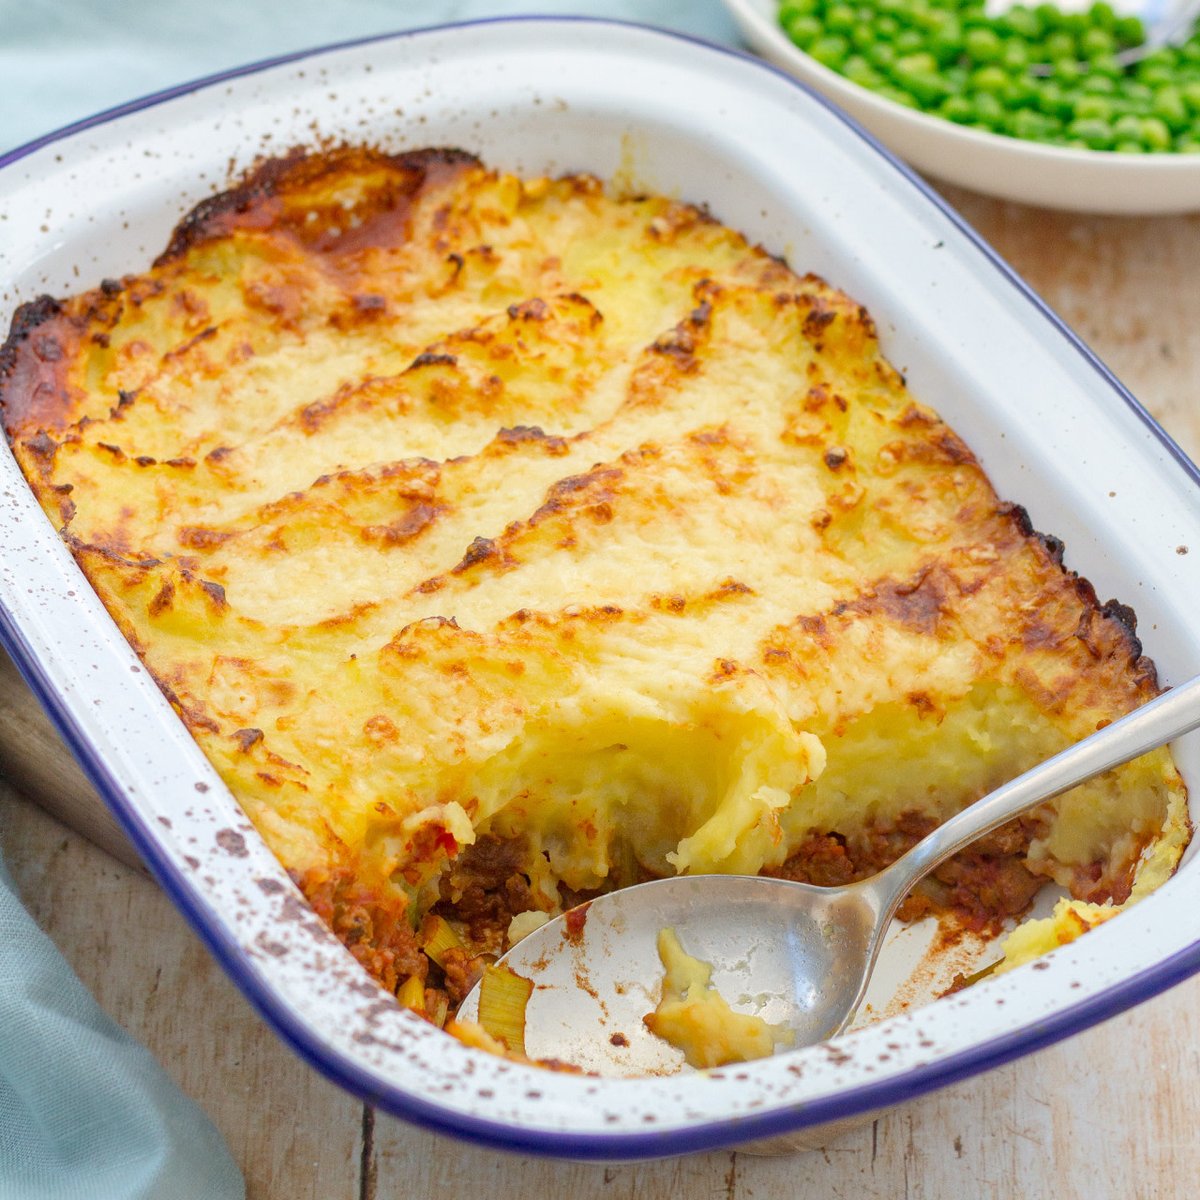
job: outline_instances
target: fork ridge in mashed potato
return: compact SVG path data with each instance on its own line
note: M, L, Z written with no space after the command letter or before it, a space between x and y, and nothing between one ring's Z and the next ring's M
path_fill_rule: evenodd
M802 276L697 208L659 196L617 195L591 176L520 180L460 152L341 150L276 159L185 218L154 267L66 300L40 299L18 311L0 361L0 402L10 443L36 494L123 631L271 847L364 966L428 1014L444 1018L516 915L670 872L771 872L825 884L869 874L981 794L1158 693L1126 608L1099 602L1019 508L998 499L967 445L905 389L863 307L815 276ZM1189 838L1184 787L1165 749L1105 775L1003 829L939 870L918 901L981 928L1022 912L1049 880L1080 902L1122 904L1164 881Z

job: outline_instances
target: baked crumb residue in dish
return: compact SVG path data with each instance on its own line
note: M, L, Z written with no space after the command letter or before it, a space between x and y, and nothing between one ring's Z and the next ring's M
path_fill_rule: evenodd
M867 875L982 793L1149 699L1159 690L1126 608L1098 599L1019 509L998 499L967 445L905 389L862 306L814 276L801 276L698 208L658 196L617 195L592 176L522 180L448 149L400 154L348 149L275 159L186 217L153 267L66 300L42 298L18 310L0 358L0 400L7 437L40 502L146 666L310 901L374 977L432 1020L444 1021L510 930L598 891L677 871L766 871L822 884ZM1166 751L1158 751L1051 802L944 865L909 903L989 931L1022 912L1047 880L1081 903L1123 905L1170 875L1189 836L1184 787Z

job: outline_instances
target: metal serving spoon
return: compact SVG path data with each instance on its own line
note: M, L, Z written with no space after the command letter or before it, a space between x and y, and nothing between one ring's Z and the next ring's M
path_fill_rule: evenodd
M645 1029L642 1018L658 1003L663 970L655 945L659 929L673 926L686 952L715 966L711 983L732 1006L756 1010L766 1021L793 1029L797 1047L844 1032L862 1001L886 929L901 900L921 878L959 850L1044 801L1200 726L1200 680L1197 676L990 793L937 828L888 868L861 882L841 887L819 887L766 877L709 875L666 878L606 894L553 920L519 942L500 961L536 984L526 1013L526 1048L532 1058L557 1058L606 1075L660 1074L679 1070L682 1054ZM476 1018L478 985L460 1008L460 1019Z

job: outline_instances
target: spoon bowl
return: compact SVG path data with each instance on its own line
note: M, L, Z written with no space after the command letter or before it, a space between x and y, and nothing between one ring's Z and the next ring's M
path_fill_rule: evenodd
M535 983L526 1014L526 1050L532 1058L556 1058L604 1075L672 1074L683 1067L683 1053L646 1029L642 1018L658 1004L663 968L656 946L659 929L678 929L685 951L713 966L712 984L732 1006L793 1030L796 1045L823 1040L840 1030L850 1001L865 987L870 944L878 920L877 897L869 887L823 888L767 877L704 875L663 878L600 896L530 934L504 956L504 964ZM478 987L459 1009L459 1019L477 1019Z
M686 953L713 966L711 984L731 1006L792 1030L794 1047L812 1044L844 1032L862 1003L890 919L915 883L952 855L1017 816L1087 780L1200 726L1200 678L1194 678L1009 782L949 819L887 868L865 880L841 887L819 887L763 876L709 875L665 878L606 894L554 919L516 944L500 961L535 984L526 1012L525 1051L533 1059L557 1059L603 1075L671 1074L683 1068L683 1053L648 1031L642 1019L660 1002L663 967L656 948L659 930L674 928ZM459 1007L459 1020L478 1019L478 984Z

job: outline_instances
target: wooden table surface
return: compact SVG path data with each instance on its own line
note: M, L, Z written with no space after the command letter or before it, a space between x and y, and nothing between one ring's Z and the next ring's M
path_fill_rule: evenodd
M8 784L0 784L0 842L27 904L107 1010L153 1050L176 1080L213 1117L246 1175L249 1197L285 1200L449 1199L470 1196L632 1200L805 1200L812 1198L954 1197L974 1200L1192 1197L1200 1176L1200 977L1069 1041L911 1103L818 1151L773 1160L730 1151L628 1167L546 1162L466 1146L373 1113L302 1064L264 1026L153 883L44 814ZM947 196L1100 355L1194 457L1200 455L1200 216L1144 219L1093 218L1034 210L945 189ZM34 789L47 783L12 754L0 770ZM18 698L8 729L32 719L27 696Z

